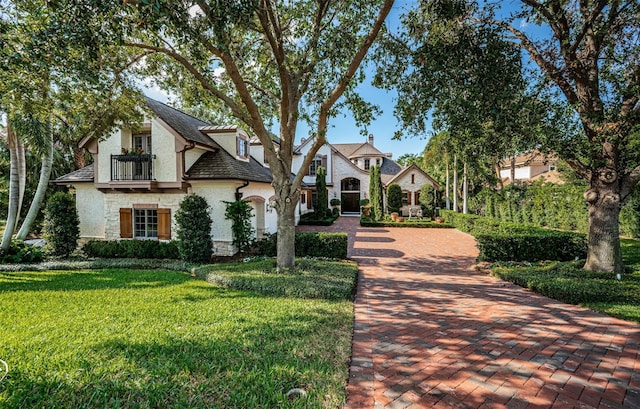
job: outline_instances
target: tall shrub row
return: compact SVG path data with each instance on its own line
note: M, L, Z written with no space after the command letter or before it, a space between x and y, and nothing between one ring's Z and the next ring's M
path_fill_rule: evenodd
M207 262L211 260L212 248L213 243L211 238L212 222L209 212L209 205L203 197L194 194L190 194L183 199L177 212L175 218L178 227L177 232L179 254L182 260L190 262Z
M588 231L588 212L583 196L586 186L568 183L563 185L537 182L530 185L515 185L509 186L501 191L484 190L472 200L472 209L474 213L504 222L531 224L535 226L577 231L585 233ZM620 230L622 235L634 237L640 237L640 189L636 189L623 208L620 215Z
M380 169L378 166L372 166L370 169L370 183L369 187L370 209L372 219L378 221L382 220L384 215L383 212L383 190L381 178Z

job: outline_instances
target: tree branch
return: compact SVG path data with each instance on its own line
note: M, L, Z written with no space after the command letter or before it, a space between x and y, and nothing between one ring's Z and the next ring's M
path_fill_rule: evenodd
M250 125L251 119L233 100L210 83L205 76L188 61L185 57L174 51L163 47L159 47L141 43L125 42L125 46L149 50L166 55L173 59L190 72L203 87L205 89L221 100L232 110L233 114L244 122Z

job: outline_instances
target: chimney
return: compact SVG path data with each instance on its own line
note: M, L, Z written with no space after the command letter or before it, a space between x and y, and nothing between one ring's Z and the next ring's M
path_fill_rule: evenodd
M369 134L368 139L368 143L372 145L373 145L374 141L374 136L373 134Z

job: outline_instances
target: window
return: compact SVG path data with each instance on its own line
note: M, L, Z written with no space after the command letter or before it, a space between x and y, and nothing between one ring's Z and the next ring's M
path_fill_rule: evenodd
M346 178L341 181L341 190L344 191L352 191L350 192L360 191L360 180L355 178Z
M306 204L306 192L302 192L300 195L300 200L301 204Z
M309 173L307 173L311 176L316 176L318 168L322 166L322 158L319 157L315 157L309 166Z
M404 191L403 192L402 201L403 205L411 204L410 203L410 192Z
M134 238L158 238L158 214L157 209L134 209Z
M146 133L144 134L134 134L132 137L133 146L132 147L135 152L139 154L152 154L152 139L150 133Z
M248 158L249 154L249 141L243 137L239 136L237 140L237 153L238 157L244 158Z
M379 159L376 159L376 166L381 166L381 159L377 158Z
M411 184L415 184L415 174L411 174Z
M370 168L370 159L365 159L364 162L364 170L369 170Z
M141 239L156 238L160 240L171 240L171 210L168 208L158 208L156 204L134 204L132 208L120 208L119 212L120 216L120 237L129 239L134 238Z

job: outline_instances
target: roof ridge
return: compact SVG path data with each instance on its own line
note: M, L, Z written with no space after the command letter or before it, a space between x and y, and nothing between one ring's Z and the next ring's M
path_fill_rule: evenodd
M179 113L206 124L206 126L215 126L203 120L192 115L172 106L157 100L151 98L145 95L145 98L149 101L151 101L165 106Z

